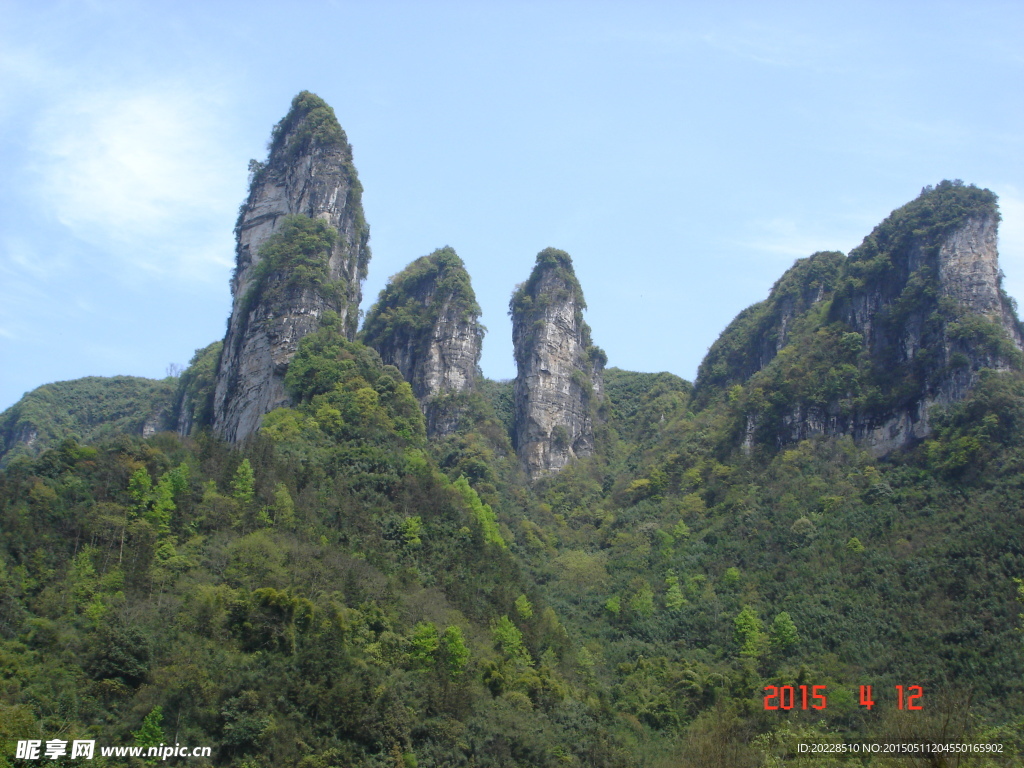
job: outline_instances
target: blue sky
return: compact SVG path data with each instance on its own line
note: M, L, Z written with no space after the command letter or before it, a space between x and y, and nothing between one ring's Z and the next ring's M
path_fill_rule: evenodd
M447 243L468 265L488 329L481 367L492 378L514 377L507 299L545 246L571 253L588 302L588 320L611 365L642 371L669 370L691 380L708 347L739 310L761 299L792 261L820 249L849 251L889 212L944 178L956 178L995 190L1002 202L1001 261L1009 293L1024 302L1024 8L1021 3L874 3L324 2L320 3L0 2L0 410L42 383L91 375L164 376L169 363L186 364L194 350L222 337L230 305L228 281L233 259L233 221L245 195L248 159L265 157L268 134L299 90L313 90L332 105L349 137L363 185L373 253L363 306L409 261Z

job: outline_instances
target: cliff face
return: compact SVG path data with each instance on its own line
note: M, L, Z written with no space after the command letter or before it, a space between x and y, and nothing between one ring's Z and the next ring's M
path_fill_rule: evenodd
M590 455L594 449L594 412L596 404L603 396L603 369L606 359L604 352L592 345L589 328L582 318L585 302L568 253L550 248L539 253L532 275L513 295L510 306L513 324L513 344L518 373L515 381L513 441L522 464L532 479L559 470L575 457Z
M304 91L293 100L290 112L273 130L270 152L266 163L253 163L249 195L240 212L236 230L236 269L232 280L233 308L217 372L213 408L213 430L231 442L243 439L257 430L264 414L289 402L283 383L284 374L301 338L318 328L324 312L336 311L350 340L355 335L361 291L369 260L368 231L361 207L361 186L352 163L352 150L330 107L314 95ZM301 224L295 217L317 221L319 229Z
M449 434L457 428L462 409L457 396L473 391L477 377L483 330L478 321L480 311L465 266L453 249L446 247L418 259L391 280L367 315L362 336L364 343L376 349L385 363L397 367L410 385L425 414L428 436L435 437Z
M981 369L1007 370L1021 366L1022 333L1011 303L1001 290L996 239L999 215L992 192L945 181L889 216L843 261L830 258L835 267L817 287L804 274L811 261L801 262L788 274L813 291L803 293L803 314L791 315L782 326L799 327L800 341L788 348L780 333L771 333L787 318L775 290L770 300L740 315L713 348L702 367L696 386L706 402L714 384L743 383L741 405L745 411L745 443L788 443L816 435L852 435L879 457L929 435L929 408L961 401L978 380ZM766 341L783 340L770 360L756 354Z

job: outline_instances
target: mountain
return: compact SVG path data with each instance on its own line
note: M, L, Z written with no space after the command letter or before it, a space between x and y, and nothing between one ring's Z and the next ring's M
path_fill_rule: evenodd
M468 274L462 261L453 249L446 247L418 259L392 278L366 316L361 336L362 342L377 350L386 364L395 365L409 384L425 413L428 436L439 437L455 432L465 405L459 396L474 391L479 374L478 367L484 330L478 320L480 313Z
M352 161L352 149L331 108L316 95L304 91L294 98L289 112L273 130L268 160L251 164L250 190L236 224L236 264L231 286L234 301L217 371L212 421L213 430L230 442L242 440L257 430L264 414L290 401L284 387L284 374L301 338L316 329L326 311L338 314L349 339L355 336L362 285L369 261L368 232L361 205L362 188Z
M91 377L43 385L25 395L13 406L0 414L0 462L5 463L18 456L34 456L69 439L92 443L119 434L128 434L146 437L170 427L175 402L176 384L172 379L154 380L137 377L118 376L109 378Z
M931 433L930 409L962 401L985 370L1021 370L1022 331L1012 301L1001 288L996 238L999 215L993 193L948 180L925 191L915 200L890 214L847 258L837 253L819 253L799 262L777 282L767 300L741 313L712 346L697 375L695 399L701 407L728 390L744 411L743 438L746 445L784 445L815 435L851 435L879 457L918 442Z
M529 279L515 290L510 304L517 375L515 380L513 441L521 461L531 478L558 471L574 458L588 456L594 451L594 423L596 408L603 396L602 371L607 359L602 350L592 344L590 329L581 315L586 306L569 254L549 247L539 253Z
M207 764L246 768L512 767L679 768L840 765L835 752L803 753L801 745L902 744L918 751L859 755L867 767L961 764L1014 768L1024 761L1023 520L1024 400L1020 324L999 283L996 200L989 191L945 181L891 214L849 256L825 251L796 262L762 302L741 312L712 346L693 385L672 374L609 369L583 318L584 297L568 253L546 248L509 303L518 376L514 382L489 381L477 369L483 329L468 273L451 247L421 258L392 278L356 335L354 300L367 253L347 144L324 102L304 92L275 131L267 166L257 164L240 223L231 325L226 338L199 350L178 380L86 379L43 386L0 416L6 454L0 480L0 768L30 741L96 740L97 745L209 745Z

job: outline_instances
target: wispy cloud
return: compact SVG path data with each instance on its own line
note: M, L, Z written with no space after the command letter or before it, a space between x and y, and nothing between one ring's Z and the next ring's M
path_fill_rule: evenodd
M145 271L173 275L185 272L191 278L202 277L210 270L220 272L232 261L229 223L239 195L232 155L218 138L226 133L219 126L217 100L211 96L193 92L183 84L165 83L134 92L106 91L76 94L59 100L39 118L31 142L39 201L76 237L108 253L113 260Z
M813 63L820 66L823 53L827 51L829 44L820 33L816 35L800 31L795 24L782 25L752 21L708 31L701 35L702 42L707 46L738 58L773 67L787 68L805 66ZM831 61L828 68L837 68L836 62Z
M791 259L806 257L818 251L839 250L846 252L857 245L870 230L870 225L866 230L864 224L852 218L848 223L839 223L833 228L826 230L819 226L789 218L772 218L750 220L745 226L747 234L735 241L737 246L770 256Z

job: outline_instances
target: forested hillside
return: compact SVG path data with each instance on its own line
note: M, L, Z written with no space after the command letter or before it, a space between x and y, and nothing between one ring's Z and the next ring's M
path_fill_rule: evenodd
M1024 448L1024 382L1017 373L989 374L970 398L941 416L935 437L901 456L878 462L847 438L806 441L782 450L746 454L732 446L729 407L689 412L690 385L672 376L609 371L600 451L534 487L525 483L500 425L501 388L484 388L472 425L431 446L410 388L372 353L329 324L303 342L287 378L298 407L270 413L258 438L234 450L208 435L123 437L85 447L70 440L35 459L17 458L2 475L2 759L11 763L15 738L88 736L102 743L171 742L214 746L218 765L828 765L795 757L796 742L897 737L1003 743L1004 754L972 765L1019 765L1024 660L1015 577L1024 572L1020 501ZM827 685L825 710L764 711L765 685ZM923 711L896 710L895 685L923 686ZM859 685L872 684L878 704L869 711L858 704Z
M200 349L179 379L91 378L40 386L0 418L0 767L37 764L16 756L18 742L88 739L100 746L209 746L211 755L184 762L241 768L633 767L1024 766L1024 344L1013 301L1002 291L996 249L997 205L993 193L953 181L930 188L882 222L851 255L825 251L796 262L762 302L740 313L711 348L694 385L672 374L610 369L583 316L583 291L567 252L545 248L510 303L518 379L489 381L477 369L484 330L467 270L452 248L438 249L394 277L357 335L355 321L370 250L351 149L329 106L305 91L273 132L267 164L256 163L236 232L235 300L225 340ZM97 754L94 765L156 765L157 760ZM842 754L839 748L875 743L918 751Z

